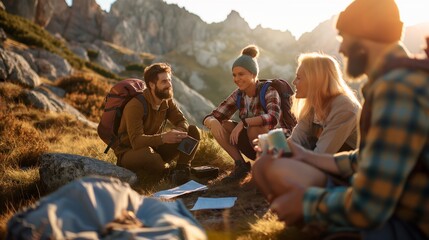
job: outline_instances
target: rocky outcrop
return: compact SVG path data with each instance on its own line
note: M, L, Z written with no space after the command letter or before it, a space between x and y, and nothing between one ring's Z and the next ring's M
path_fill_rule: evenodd
M26 87L33 88L40 85L40 80L38 75L32 70L30 66L25 59L21 56L13 52L0 48L0 81L9 81Z
M104 31L110 28L103 25L110 21L106 21L107 13L101 9L95 0L73 0L73 3L71 7L56 9L55 13L46 28L49 32L61 34L66 40L70 41L72 40L80 42L92 42L103 37L103 31Z
M97 127L97 123L92 122L88 120L85 116L76 109L58 97L57 92L53 93L51 89L45 86L41 86L30 90L24 90L23 93L24 93L23 97L27 105L31 105L35 108L47 111L55 112L59 113L63 112L75 116L78 120L82 122L86 125L90 127L95 129Z
M223 30L228 32L232 32L248 34L252 31L251 30L247 22L241 17L239 13L233 10L233 11L230 12L226 19L222 24L223 26ZM236 31L239 30L241 31Z
M182 81L176 78L171 82L173 82L174 94L174 98L180 103L181 109L184 113L190 123L196 124L197 126L202 127L202 123L201 122L204 117L212 111L215 107L213 104L197 92L189 87Z
M14 14L19 15L28 19L33 22L35 19L37 7L37 0L3 0L6 10L10 13Z
M24 51L27 53L23 53L27 61L33 69L38 75L46 78L54 82L58 78L70 75L72 72L72 68L70 64L65 59L58 55L42 49L32 48Z
M68 61L62 57L56 54L43 49L37 48L20 49L18 48L11 48L13 52L17 53L23 57L27 62L33 71L41 77L44 77L54 82L58 78L70 75L72 72L72 68Z
M121 55L117 49L116 51L105 42L97 40L94 44L90 43L86 43L81 45L88 51L94 52L96 56L90 57L90 60L96 63L104 68L109 70L115 73L118 73L124 70L126 68L120 63L124 63L121 57L126 54ZM139 58L136 63L142 62Z
M117 65L122 66L126 66L130 64L140 64L144 63L142 58L139 54L124 46L116 45L110 42L100 40L96 40L93 45L97 46L98 50L104 51Z
M337 35L337 30L332 26L335 26L336 17L334 15L332 18L319 24L312 32L308 32L303 34L299 40L299 52L313 52L311 51L322 52L335 56L340 60L340 56L338 51L339 47L339 42L336 37Z
M119 179L132 185L137 182L137 176L132 172L126 169L101 160L77 155L61 153L48 153L41 156L41 165L39 169L41 182L46 186L49 191L53 191L66 184L74 180L82 177L94 175L119 178Z
M68 7L65 0L3 0L5 7L7 11L14 14L19 15L28 19L43 27L47 26L51 19L57 11L61 12Z
M112 34L114 43L120 45L125 46L136 51L141 51L150 52L156 54L162 54L173 50L179 46L196 38L193 37L199 36L195 33L203 29L198 26L205 25L199 17L175 5L169 5L162 1L156 0L117 0L111 7L111 14L122 20L115 26Z

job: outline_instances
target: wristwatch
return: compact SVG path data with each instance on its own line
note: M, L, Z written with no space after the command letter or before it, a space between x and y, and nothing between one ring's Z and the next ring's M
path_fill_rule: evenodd
M243 127L245 129L249 128L248 127L248 124L245 120L245 118L242 119Z

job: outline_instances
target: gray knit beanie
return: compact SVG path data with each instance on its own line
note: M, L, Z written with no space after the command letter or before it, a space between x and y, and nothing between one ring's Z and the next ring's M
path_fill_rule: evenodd
M236 59L234 63L233 64L232 69L235 67L239 66L244 68L250 72L256 75L258 75L259 69L257 58L259 55L259 50L257 46L253 45L249 45L242 50L242 55Z

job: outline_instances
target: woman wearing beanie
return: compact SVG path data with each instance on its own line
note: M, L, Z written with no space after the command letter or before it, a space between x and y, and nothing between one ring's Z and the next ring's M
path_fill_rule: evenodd
M361 106L355 95L343 79L339 65L335 59L328 55L317 53L308 53L299 55L296 77L293 83L296 89L295 99L292 109L298 118L298 125L293 129L291 137L292 141L306 148L319 153L335 153L342 151L355 150L357 142L357 121Z
M224 182L234 181L242 179L250 172L251 167L250 163L246 162L241 154L243 154L250 159L256 160L256 154L251 143L259 134L266 133L270 130L276 127L279 123L281 111L280 108L280 97L278 93L274 88L270 86L267 91L265 96L267 112L264 111L259 100L259 93L258 88L259 84L258 77L259 68L257 60L259 53L258 47L254 45L249 45L242 50L242 55L237 58L233 64L232 69L233 80L238 88L227 97L219 106L203 119L203 124L210 130L214 137L220 145L234 160L235 164L234 170L224 180ZM230 119L236 111L238 111L240 120L238 123ZM238 94L242 95L241 101L238 109L236 103Z

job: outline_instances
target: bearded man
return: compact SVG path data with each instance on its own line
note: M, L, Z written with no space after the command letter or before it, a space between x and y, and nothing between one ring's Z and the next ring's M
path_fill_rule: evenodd
M173 98L172 75L172 69L167 63L155 63L144 69L144 80L147 87L142 94L147 103L145 108L141 101L136 97L132 99L125 105L122 118L118 129L118 133L120 140L119 147L114 150L117 157L117 164L133 171L144 170L153 174L161 174L167 172L168 164L177 158L176 166L171 173L172 182L178 185L187 182L190 178L190 164L196 153L197 147L188 155L177 150L179 143L185 138L189 136L199 140L200 136L198 128L192 125L189 126L187 121L183 114L178 107ZM171 130L165 131L165 125L167 120L174 126Z

